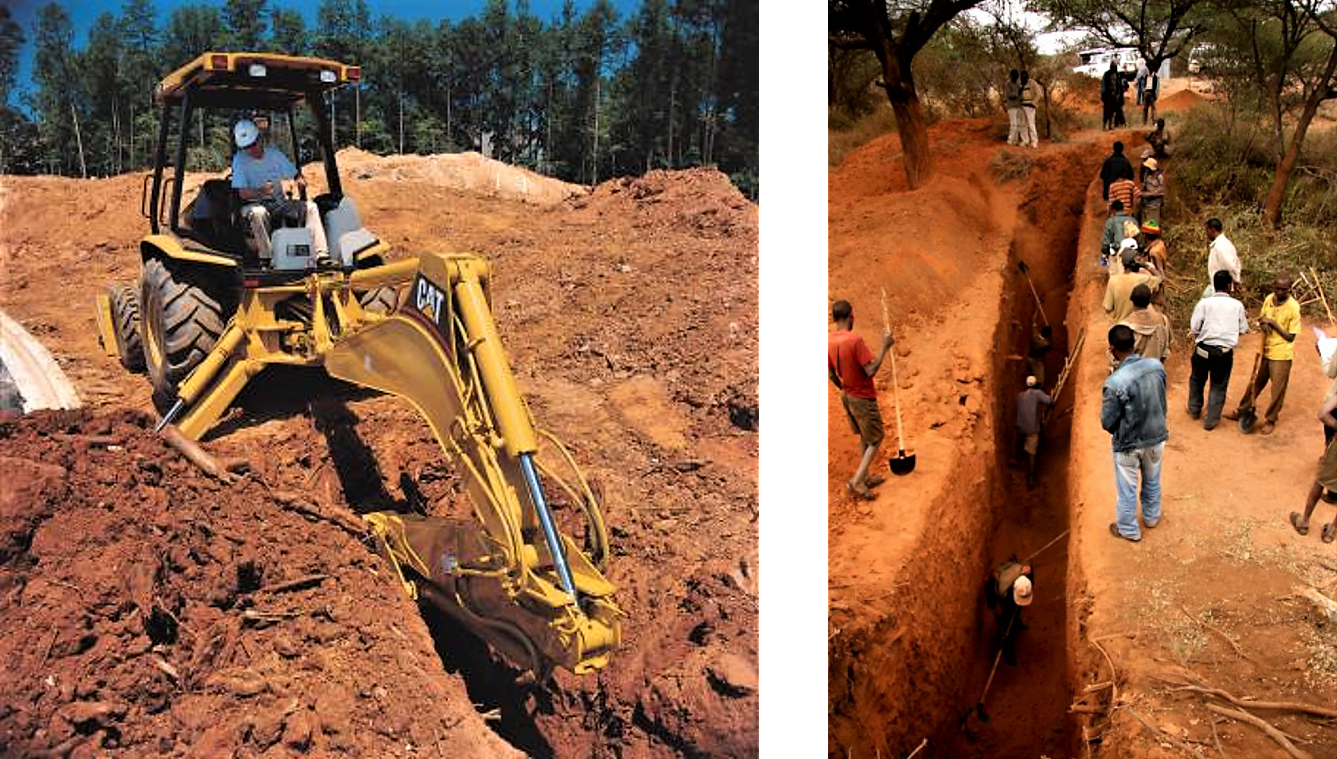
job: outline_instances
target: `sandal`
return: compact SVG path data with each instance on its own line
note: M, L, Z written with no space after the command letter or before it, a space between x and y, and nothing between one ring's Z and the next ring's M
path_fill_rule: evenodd
M1298 534L1305 537L1309 532L1309 528L1308 524L1301 524L1302 515L1298 512L1290 512L1290 522Z
M1325 543L1333 543L1337 538L1337 521L1324 526L1322 533L1322 541Z
M847 483L847 489L856 500L872 501L876 499L875 494L865 486L861 485L856 487L853 483Z
M865 487L870 488L874 488L884 483L886 478L878 475L868 475L864 480Z

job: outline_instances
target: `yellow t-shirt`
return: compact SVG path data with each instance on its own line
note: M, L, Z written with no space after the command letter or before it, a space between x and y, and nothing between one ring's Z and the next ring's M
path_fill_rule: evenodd
M1265 299L1260 313L1261 317L1270 318L1284 329L1298 338L1301 327L1301 314L1299 304L1293 296L1279 306L1274 306L1274 295L1269 294ZM1273 360L1294 360L1294 343L1287 341L1273 331L1269 330L1264 342L1264 357Z

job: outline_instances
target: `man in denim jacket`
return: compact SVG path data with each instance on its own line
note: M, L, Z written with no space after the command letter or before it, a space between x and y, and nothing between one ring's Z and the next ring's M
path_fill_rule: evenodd
M1168 437L1166 421L1166 373L1160 361L1133 353L1135 338L1133 331L1125 325L1116 325L1109 331L1108 339L1117 367L1104 384L1101 416L1102 428L1111 433L1117 493L1117 522L1108 526L1113 536L1136 542L1141 539L1137 516L1139 496L1139 473L1143 525L1153 529L1161 518L1161 498L1160 475L1165 442Z

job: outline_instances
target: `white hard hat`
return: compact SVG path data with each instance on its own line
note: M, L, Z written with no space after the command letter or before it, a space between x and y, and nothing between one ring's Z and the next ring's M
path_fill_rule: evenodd
M1033 599L1033 589L1031 580L1024 576L1017 578L1013 585L1013 595L1015 603L1019 606L1026 606L1030 605Z
M234 136L237 146L242 149L248 148L255 143L259 136L259 130L256 124L250 120L242 120L237 122L234 128Z
M1026 376L1026 384L1028 388L1035 387L1038 383L1038 379L1034 376Z

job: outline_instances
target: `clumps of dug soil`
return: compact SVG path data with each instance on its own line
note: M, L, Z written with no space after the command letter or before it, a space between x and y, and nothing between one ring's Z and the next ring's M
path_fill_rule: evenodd
M89 756L121 753L140 756L399 755L505 756L517 753L486 726L458 679L446 675L417 609L353 532L319 519L321 506L277 500L255 476L225 486L190 467L150 433L148 417L125 411L102 416L79 412L43 412L0 424L0 628L0 663L7 675L0 696L0 756Z

